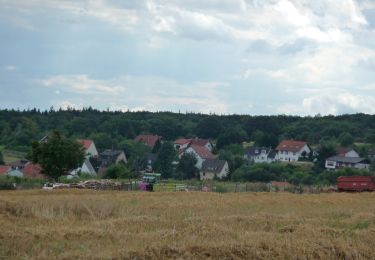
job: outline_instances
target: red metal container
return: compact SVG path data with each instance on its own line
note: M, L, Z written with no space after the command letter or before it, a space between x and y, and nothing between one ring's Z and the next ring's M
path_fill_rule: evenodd
M371 176L342 176L337 178L337 187L339 191L355 191L359 192L364 191L375 191L375 177Z

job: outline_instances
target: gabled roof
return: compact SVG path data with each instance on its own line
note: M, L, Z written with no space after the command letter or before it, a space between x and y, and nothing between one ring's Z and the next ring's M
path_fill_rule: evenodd
M190 149L191 148L203 159L215 159L215 157L206 147L198 145L190 145Z
M42 178L45 176L42 173L42 167L38 164L28 163L22 170L23 175L24 177L33 178Z
M77 140L81 145L82 143L82 147L83 146L85 150L88 150L91 145L93 142L93 140L85 139L83 140Z
M158 140L162 138L161 137L156 135L138 135L135 139L135 141L140 142L142 141L143 142L150 147L153 148Z
M301 141L287 140L283 140L277 147L276 150L281 151L298 152L308 143Z
M266 151L265 152L267 155L270 151L270 148L264 147L250 147L245 150L245 154L249 156L255 156L260 155L262 151Z
M344 163L349 163L353 164L360 163L364 163L368 164L370 163L368 159L363 158L359 157L352 157L338 156L334 156L326 159L328 160L326 161L334 161Z
M90 173L96 173L96 171L91 163L89 159L85 159L84 163L88 169L89 169Z
M12 168L10 166L4 165L0 165L0 175L4 175Z
M189 139L181 138L176 140L175 139L174 144L181 145L189 144L191 141L191 139Z
M120 155L120 154L124 152L121 150L110 150L108 149L103 152L99 154L101 155L99 156L106 157L116 157Z
M193 138L195 139L191 139L191 144L194 145L198 145L203 146L207 145L210 141L207 139Z
M217 159L207 159L203 162L201 171L205 172L209 172L220 173L224 167L226 163L226 161Z

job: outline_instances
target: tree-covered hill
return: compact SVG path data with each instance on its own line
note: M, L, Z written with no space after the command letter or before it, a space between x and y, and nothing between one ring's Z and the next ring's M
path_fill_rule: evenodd
M244 141L255 141L258 145L275 146L281 139L288 138L307 141L311 144L317 144L328 141L334 141L340 143L364 142L375 143L375 115L360 114L333 116L326 116L304 117L280 115L275 116L223 115L209 115L196 113L146 112L122 112L100 111L90 108L80 110L59 110L41 111L34 109L26 111L6 110L0 110L0 145L5 145L8 149L21 150L29 149L31 142L39 139L55 128L68 137L75 138L91 138L96 142L99 149L107 147L116 147L123 139L131 139L141 133L156 134L162 136L167 140L172 140L181 136L197 136L217 140L219 146L223 146Z

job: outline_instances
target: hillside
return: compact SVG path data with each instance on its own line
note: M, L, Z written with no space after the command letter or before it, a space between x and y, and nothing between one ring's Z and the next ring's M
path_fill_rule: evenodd
M274 146L282 139L288 138L307 141L312 145L328 141L341 142L347 140L361 143L366 142L375 143L375 115L357 114L352 115L304 117L279 115L275 116L223 115L204 115L206 114L160 112L156 113L146 112L118 112L100 111L89 108L82 111L74 110L64 111L60 110L40 111L35 109L27 111L0 110L0 144L11 150L27 151L32 140L38 140L53 129L58 129L68 137L77 138L93 138L99 149L109 145L116 147L123 139L132 139L140 133L150 133L160 135L166 140L173 140L180 136L196 136L213 139L224 140L229 136L238 136L231 142L254 141L259 145ZM228 144L223 141L223 145Z

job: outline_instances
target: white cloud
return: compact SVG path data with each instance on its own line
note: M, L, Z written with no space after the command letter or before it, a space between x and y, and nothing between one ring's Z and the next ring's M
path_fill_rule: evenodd
M117 78L106 80L98 80L90 78L88 75L60 75L38 80L36 80L46 87L55 89L55 88L74 93L74 97L75 103L69 103L65 101L59 105L66 108L69 104L71 107L88 106L107 108L114 110L128 111L128 109L133 111L146 110L156 111L157 110L169 110L176 111L180 110L193 111L197 111L205 113L228 113L228 106L226 102L224 92L222 95L220 89L224 89L228 87L227 83L221 82L196 82L189 84L179 83L173 79L157 77L146 77L124 76Z
M323 93L319 95L311 96L304 98L301 102L293 104L285 104L280 106L276 112L284 114L303 115L314 115L318 114L326 115L330 114L335 115L347 113L354 113L358 111L371 114L375 114L375 98L371 96L367 96L358 94L353 94L346 92L341 93L339 91L333 92Z
M105 94L118 95L125 92L126 88L121 82L115 81L107 81L91 79L88 75L59 75L57 76L53 76L46 79L38 80L42 84L47 87L58 87L67 91L72 91L70 92L81 94L88 94L86 93L95 94L99 94L101 95Z
M12 72L12 71L16 71L18 69L17 66L13 65L8 65L4 67L4 70Z

